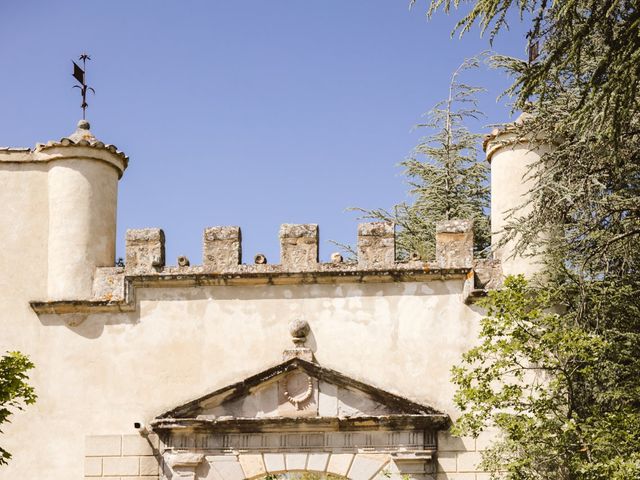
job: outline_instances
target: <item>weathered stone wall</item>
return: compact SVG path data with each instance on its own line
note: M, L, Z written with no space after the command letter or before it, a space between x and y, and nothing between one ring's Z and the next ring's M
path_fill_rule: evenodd
M488 448L493 438L495 438L495 432L488 431L480 434L479 438L461 437L453 437L447 432L440 432L438 436L438 446L437 469L436 480L489 480L490 475L479 470L478 465L482 457L482 452Z

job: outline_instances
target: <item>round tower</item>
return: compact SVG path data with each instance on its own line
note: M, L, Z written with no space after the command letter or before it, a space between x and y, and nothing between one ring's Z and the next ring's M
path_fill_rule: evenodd
M86 299L91 297L95 267L113 266L115 261L117 187L129 159L113 145L106 145L91 134L89 122L81 120L73 134L58 141L36 146L37 159L48 162L48 300L63 300Z
M500 246L500 241L505 233L504 229L509 220L527 215L532 208L527 204L534 181L531 177L531 166L536 163L547 150L545 146L535 145L517 131L530 116L524 112L515 122L502 129L496 129L485 139L484 146L486 157L491 166L491 224L493 257L501 262L503 274L508 275L524 274L530 276L538 272L541 267L539 260L531 251L515 256L515 245L519 239L515 238Z

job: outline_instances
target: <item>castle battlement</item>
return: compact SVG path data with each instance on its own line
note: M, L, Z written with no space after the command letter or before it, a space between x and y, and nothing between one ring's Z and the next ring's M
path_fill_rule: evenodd
M218 226L206 228L203 233L203 257L201 265L191 265L187 257L178 257L176 266L167 266L165 256L165 235L161 228L152 228L128 230L126 234L126 262L124 267L99 267L95 270L92 295L90 299L79 299L30 302L36 313L74 313L104 311L135 311L135 288L254 285L277 285L406 282L460 279L466 283L464 300L470 300L499 273L493 262L473 260L473 222L466 220L452 220L438 223L436 227L436 259L431 261L416 260L396 261L394 224L382 222L361 223L358 227L357 260L345 262L340 255L333 254L331 262L318 262L319 229L317 224L283 224L280 229L280 263L271 264L259 253L252 264L242 263L242 246L241 229L237 226Z
M328 269L332 271L357 269L362 270L393 269L408 262L396 262L395 231L394 224L382 222L359 223L357 246L357 261L344 262L340 255L334 255L331 262L319 263L319 228L317 224L282 224L279 231L280 249L280 260L278 264L269 264L264 256L258 254L251 265L242 263L242 238L240 226L223 226L207 227L203 233L203 259L200 268L204 272L219 273L245 271L249 272L275 271L284 272L310 272ZM407 264L419 264L431 269L470 269L473 262L473 237L472 222L465 220L453 220L439 223L436 228L436 261L425 262L418 259L412 260ZM160 272L166 269L164 232L160 228L132 229L126 232L126 271L140 273ZM177 269L193 268L185 257L179 257Z

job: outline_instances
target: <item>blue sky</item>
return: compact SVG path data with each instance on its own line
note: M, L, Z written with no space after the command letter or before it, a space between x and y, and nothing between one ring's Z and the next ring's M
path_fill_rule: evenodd
M409 199L402 171L397 166L427 132L411 129L434 104L446 95L450 73L466 58L489 48L476 28L462 39L449 35L460 13L440 14L428 22L424 2L409 10L407 0L244 0L128 0L90 1L0 0L0 62L0 146L29 146L70 134L81 115L79 95L72 87L71 62L85 49L93 58L88 65L88 81L98 94L89 98L88 116L94 134L104 141L115 144L130 156L130 165L120 183L118 218L118 256L124 254L124 233L127 228L162 227L167 237L167 264L175 264L177 255L188 255L193 265L201 262L201 230L212 225L240 225L243 231L244 261L250 263L257 252L265 253L271 264L279 262L278 231L280 223L319 223L322 260L338 249L327 240L355 243L357 214L344 211L349 206L384 207ZM495 101L509 81L502 73L485 69L468 74L465 81L487 88L480 100L487 119L473 127L481 131L484 125L510 120L509 107ZM515 21L510 31L498 37L494 51L524 57L526 28Z

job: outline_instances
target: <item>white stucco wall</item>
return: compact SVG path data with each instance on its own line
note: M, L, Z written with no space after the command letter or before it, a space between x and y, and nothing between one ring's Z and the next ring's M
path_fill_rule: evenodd
M25 478L37 478L46 472L47 478L82 478L84 436L119 433L135 433L133 421L148 421L162 412L281 362L282 349L291 346L287 326L292 319L305 318L312 328L307 345L313 349L318 363L363 381L456 415L451 401L453 390L448 380L450 367L471 344L477 333L478 315L461 301L462 280L417 283L220 287L139 289L137 293L139 311L119 314L91 314L74 328L65 324L65 316L43 315L39 318L29 310L24 297L2 313L2 349L18 348L29 354L37 366L32 378L39 395L38 404L16 415L3 438L4 444L15 455L5 472Z
M500 134L488 144L487 157L491 163L491 225L493 252L493 257L501 262L504 275L512 275L523 274L530 277L541 270L540 257L536 255L529 249L522 255L513 255L519 237L517 235L504 244L500 244L502 238L505 234L505 227L517 219L524 218L531 213L531 206L527 203L531 196L531 192L535 185L535 169L542 155L547 151L548 147L541 147L519 138L517 133L511 129Z
M118 170L109 163L81 158L66 158L49 162L48 186L49 196L49 243L48 299L88 298L91 294L95 266L112 266L115 261L115 233L118 175Z
M55 315L34 313L27 302L48 299L51 288L51 238L59 238L60 232L50 232L51 225L64 229L64 222L50 222L50 162L28 161L26 152L0 158L0 305L0 351L18 350L30 356L36 367L30 376L39 398L35 405L15 414L0 437L3 447L14 454L8 466L0 467L0 478L12 478L66 480L84 478L85 437L100 435L135 435L133 421L146 422L164 411L281 362L282 350L291 346L287 325L294 319L304 319L312 326L307 345L312 349L319 364L378 387L438 409L456 417L448 371L476 341L480 313L462 301L463 279L386 283L305 284L286 285L137 288L134 312ZM114 179L111 169L109 183L95 192L105 192L115 201ZM460 453L450 445L454 461Z

